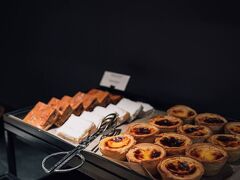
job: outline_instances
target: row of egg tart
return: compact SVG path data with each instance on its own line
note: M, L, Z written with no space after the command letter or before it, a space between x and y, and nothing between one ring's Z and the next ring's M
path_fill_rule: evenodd
M174 179L182 179L186 178L193 179L197 179L204 174L208 176L217 175L228 159L231 162L240 159L240 139L238 135L224 134L219 134L213 135L213 133L220 130L223 126L217 129L213 126L205 126L200 123L193 125L184 123L189 123L198 116L195 114L194 118L181 118L172 115L168 109L168 115L163 116L161 115L154 116L153 118L149 119L148 123L134 123L130 124L125 134L106 138L101 141L99 145L102 154L115 159L122 160L126 159L130 162L140 163L154 175L158 172L162 175L163 179L173 178ZM225 127L226 134L227 133L237 132L232 130L239 129L235 127L240 127L240 123L228 123ZM208 121L203 123L210 123L215 125L216 119L223 119L224 124L226 124L225 118L215 114L210 114L210 118L216 118L212 121ZM187 112L190 107L182 106L173 106L186 110L184 114L194 114ZM206 113L200 116L201 118L204 115L204 120L206 120ZM198 143L206 141L209 143ZM171 112L174 108L170 108Z

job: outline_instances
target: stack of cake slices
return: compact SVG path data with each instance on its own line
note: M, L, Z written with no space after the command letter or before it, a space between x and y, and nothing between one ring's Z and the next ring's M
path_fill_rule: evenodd
M118 114L117 124L121 124L127 121L133 120L140 115L149 113L154 108L148 104L140 102L136 102L118 95L115 95L108 92L96 89L92 89L86 93L84 93L79 91L72 97L66 95L59 99L55 97L51 98L49 102L46 104L42 102L38 102L34 107L27 115L24 119L24 122L36 127L44 130L48 130L52 127L56 126L56 134L60 137L74 143L79 143L86 137L92 134L97 131L100 126L103 119L108 115L114 113Z

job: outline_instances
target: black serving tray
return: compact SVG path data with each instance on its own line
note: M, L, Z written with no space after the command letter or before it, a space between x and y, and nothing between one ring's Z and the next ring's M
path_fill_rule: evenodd
M46 131L42 130L30 125L23 122L23 117L29 112L32 107L26 107L28 108L21 109L16 111L10 112L4 115L4 127L5 131L9 131L21 140L26 142L29 144L50 154L51 153L62 151L66 151L73 150L74 146L51 134ZM141 180L142 179L146 179L146 177L139 174L134 171L128 169L107 159L100 156L87 151L83 151L82 153L86 159L86 161L82 167L78 169L83 173L95 179L137 179ZM75 158L69 165L75 165L79 162Z
M10 174L3 174L5 175L0 175L0 180L20 180L14 176Z
M73 150L74 146L55 136L45 131L32 126L23 122L23 117L29 112L32 107L29 107L22 109L8 113L4 115L4 126L5 130L9 131L19 137L24 141L48 153L52 153L60 151L66 151ZM83 151L82 153L85 157L86 161L79 171L95 179L137 179L139 180L148 178L137 173L103 157L87 151ZM203 177L204 180L216 180L227 179L236 180L240 179L240 161L233 164L226 164L222 171L218 175L211 177ZM75 158L70 165L75 165L79 162Z

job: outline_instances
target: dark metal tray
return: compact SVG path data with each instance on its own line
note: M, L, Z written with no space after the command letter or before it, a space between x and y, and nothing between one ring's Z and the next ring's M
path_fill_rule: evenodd
M20 137L24 141L31 144L44 151L50 153L61 151L68 151L74 148L74 146L55 136L47 132L48 131L41 130L25 123L23 123L22 119L29 111L32 108L30 107L22 109L12 112L8 113L4 115L4 126L5 130L10 132ZM114 162L95 154L91 153L87 151L82 152L86 159L86 163L78 170L95 179L147 179L147 177L141 175ZM215 180L228 179L235 180L240 179L240 161L233 164L226 164L222 171L216 176L210 177L203 177L203 179L210 180ZM76 164L78 160L73 160L72 164Z
M46 131L39 129L27 124L22 121L23 117L28 113L31 107L26 108L11 112L4 115L4 129L20 138L22 140L48 153L52 153L60 151L66 151L73 150L74 146L51 134ZM83 173L93 178L98 179L145 179L147 178L139 174L134 171L124 168L120 165L98 155L85 151L81 153L86 157L86 161L82 167L78 169ZM74 165L78 163L76 158L69 165Z

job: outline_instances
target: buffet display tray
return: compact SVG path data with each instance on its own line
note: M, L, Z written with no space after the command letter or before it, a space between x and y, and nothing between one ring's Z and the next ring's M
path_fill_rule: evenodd
M15 161L14 142L15 137L41 150L50 154L55 152L72 150L75 146L57 137L46 131L39 129L27 124L22 121L23 117L30 111L31 107L26 108L11 112L4 115L4 126L6 143L7 149L8 163L9 173L15 175L17 174ZM82 167L77 170L95 179L139 179L139 180L147 178L143 176L130 169L124 168L120 165L116 163L114 163L110 160L88 151L82 151L82 153L86 159L86 161ZM74 159L70 162L70 166L78 164L78 159Z
M76 145L70 143L54 135L53 131L48 132L34 127L27 124L22 121L23 117L28 113L31 107L23 109L8 113L4 115L4 126L8 151L8 157L9 169L13 174L16 173L15 161L14 157L14 152L12 144L12 136L20 137L21 140L26 142L48 153L52 153L60 151L68 151L73 149ZM86 161L82 167L77 170L95 179L151 179L151 177L144 176L143 174L135 172L128 165L128 163L120 162L115 161L111 159L103 157L99 152L94 153L89 150L99 142L98 138L90 144L82 153L85 157ZM218 175L211 177L203 177L204 180L219 180L224 179L235 180L240 179L240 161L233 164L226 164L222 171ZM74 159L69 165L74 165L78 163L78 159ZM142 122L146 121L147 117L139 119L134 122ZM122 132L124 132L126 128L126 124L121 126ZM155 111L151 116L154 114L165 113L162 111Z

